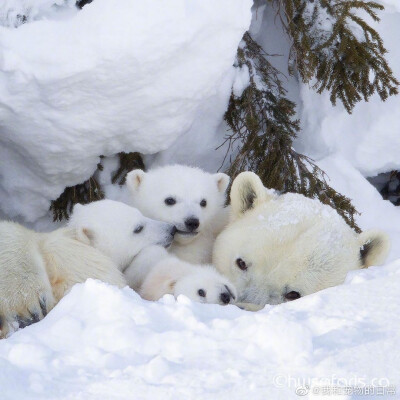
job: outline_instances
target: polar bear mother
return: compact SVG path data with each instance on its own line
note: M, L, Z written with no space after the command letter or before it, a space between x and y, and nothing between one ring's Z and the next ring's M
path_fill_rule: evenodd
M214 247L213 262L217 269L231 280L238 290L238 301L262 305L269 304L276 304L295 299L344 282L348 271L381 264L385 259L390 245L386 234L376 231L368 231L357 235L332 208L315 200L291 193L279 196L264 187L258 176L250 172L243 172L233 182L231 193L231 219L227 227L218 237Z

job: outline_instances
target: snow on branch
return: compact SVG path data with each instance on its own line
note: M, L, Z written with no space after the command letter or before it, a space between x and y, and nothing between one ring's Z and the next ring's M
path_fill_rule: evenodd
M299 128L299 121L295 119L295 104L285 97L287 91L283 88L280 78L280 72L273 67L261 47L246 33L238 50L237 63L237 68L247 68L249 72L250 83L240 96L232 93L225 119L231 129L225 140L229 143L227 153L230 157L230 166L227 172L234 178L241 172L245 170L250 170L258 174L266 187L275 189L282 192L296 192L312 198L317 198L322 202L331 206L341 215L350 226L359 231L354 219L357 212L349 199L337 192L327 184L325 174L310 158L295 151L292 145Z
M356 103L363 99L367 101L376 92L384 102L389 96L397 94L399 82L395 77L385 58L387 51L378 32L369 25L360 15L365 14L375 21L380 21L376 12L385 9L381 4L371 1L349 0L271 0L274 4L285 28L292 41L289 72L293 73L296 69L304 82L313 82L313 86L320 94L325 90L330 91L330 99L334 106L339 99L350 114Z

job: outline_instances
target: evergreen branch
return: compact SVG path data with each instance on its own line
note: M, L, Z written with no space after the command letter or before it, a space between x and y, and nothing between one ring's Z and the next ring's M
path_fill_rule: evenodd
M230 128L230 132L225 139L229 144L227 152L236 153L227 172L234 178L241 172L245 170L251 170L258 174L266 187L275 189L281 192L296 192L312 198L317 198L322 202L331 206L341 215L350 226L359 231L354 219L356 211L350 200L337 192L327 184L324 172L307 156L297 153L293 148L293 142L299 129L299 121L294 119L295 115L295 104L285 97L286 93L281 81L281 74L269 63L261 47L246 33L238 51L237 60L237 68L248 67L250 81L249 86L245 89L240 97L232 93L225 118Z
M63 219L68 220L75 204L86 204L103 199L104 195L103 189L96 178L98 171L103 171L103 166L100 162L97 166L95 173L87 180L80 184L70 187L66 187L62 194L55 200L51 201L50 210L53 214L53 221L62 221ZM136 168L144 169L144 163L139 153L118 153L119 161L119 167L112 175L111 180L113 184L118 183L120 186L124 184L127 173ZM100 156L101 160L104 156Z
M292 42L289 58L289 72L293 74L296 67L303 82L308 82L315 79L313 86L319 94L326 90L330 91L330 99L334 106L339 98L350 114L357 102L363 99L367 101L376 92L384 102L389 96L398 94L398 87L400 83L395 77L385 58L387 51L379 34L359 16L359 12L365 12L375 21L380 21L377 12L385 9L382 5L373 1L349 0L317 0L313 1L301 0L269 0L274 3L278 11L282 22Z

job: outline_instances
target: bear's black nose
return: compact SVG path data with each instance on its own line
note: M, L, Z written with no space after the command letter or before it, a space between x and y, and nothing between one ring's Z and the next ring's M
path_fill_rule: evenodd
M224 292L220 294L220 299L223 304L227 304L230 303L231 296L230 295L228 292Z
M195 231L199 226L200 224L199 219L195 218L189 218L185 220L185 225L187 229L191 232Z

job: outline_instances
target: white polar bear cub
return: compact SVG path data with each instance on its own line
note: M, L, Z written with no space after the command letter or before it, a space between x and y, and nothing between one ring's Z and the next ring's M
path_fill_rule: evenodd
M171 244L176 228L171 224L152 220L143 216L139 211L125 204L109 200L102 200L88 205L76 205L68 227L48 233L38 233L12 222L0 222L0 338L6 336L13 328L24 327L43 318L60 299L77 283L83 282L89 278L97 279L121 287L127 284L121 272L144 247L156 244L167 246Z
M133 170L127 176L126 183L131 193L131 204L148 217L174 224L178 228L170 251L183 260L196 264L210 263L213 245L216 237L226 224L228 220L228 211L224 206L226 198L226 191L230 180L229 176L223 173L210 174L200 169L181 165L173 165L158 168L145 172L141 170Z
M236 289L228 279L217 272L213 266L209 265L194 265L180 260L176 257L170 254L163 248L159 246L148 246L137 255L131 265L125 270L125 275L129 286L135 290L145 299L154 301L159 299L166 294L171 294L175 296L184 295L193 301L205 303L212 303L224 305L234 302L236 298Z
M0 222L0 338L5 337L10 331L27 326L42 319L71 288L76 283L83 282L89 278L99 279L105 282L122 287L126 285L125 278L110 259L89 245L89 241L84 232L69 228L64 228L48 233L38 233L12 222Z
M238 292L238 301L262 305L279 303L295 299L344 282L346 275L349 271L383 263L390 247L389 239L383 232L367 231L361 234L355 233L331 207L298 194L289 193L279 196L264 187L258 176L250 172L243 172L234 180L231 191L231 220L226 228L218 237L215 244L213 257L214 265L236 285Z
M90 244L112 259L120 271L124 271L130 264L133 258L146 246L157 245L168 247L172 243L176 229L173 224L159 221L153 220L142 215L140 211L123 203L111 200L102 200L84 205L76 204L68 225L71 227L78 228L85 233L90 242Z

